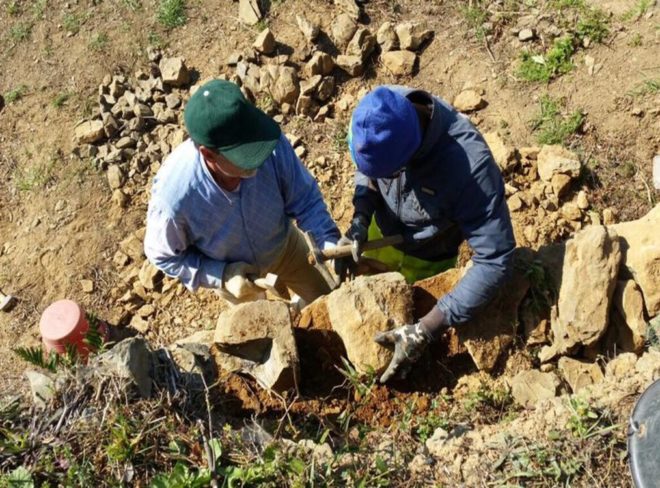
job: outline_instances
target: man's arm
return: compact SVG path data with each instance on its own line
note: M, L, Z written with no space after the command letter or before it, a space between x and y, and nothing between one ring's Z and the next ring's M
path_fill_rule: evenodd
M276 148L276 166L282 191L285 213L289 216L296 219L298 226L304 231L310 232L318 245L322 246L325 242L336 243L339 238L339 231L328 211L317 183L300 161L286 138L282 136Z
M505 200L503 180L495 163L491 159L483 162L463 190L455 207L454 216L474 253L472 260L474 264L453 290L438 301L438 306L443 315L443 322L447 325L456 325L469 321L477 310L489 302L504 283L510 273L515 240L508 208Z
M154 265L170 277L177 278L189 289L193 291L200 287L217 288L221 287L225 263L208 257L199 252L190 244L184 227L166 211L150 206L147 218L147 225L144 246L146 256Z

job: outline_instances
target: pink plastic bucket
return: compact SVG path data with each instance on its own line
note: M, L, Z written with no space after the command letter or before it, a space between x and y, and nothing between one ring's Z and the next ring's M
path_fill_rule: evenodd
M68 344L73 345L82 357L87 357L90 348L84 340L89 329L89 325L84 312L78 304L70 300L58 300L46 308L42 314L39 325L41 336L47 352L53 351L60 354L65 352ZM100 336L106 339L107 329L104 323L98 323Z

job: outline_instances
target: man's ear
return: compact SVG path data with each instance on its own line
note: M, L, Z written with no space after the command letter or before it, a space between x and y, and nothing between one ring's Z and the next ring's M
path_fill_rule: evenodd
M200 144L199 148L200 152L205 159L214 159L214 157L215 153L213 151L206 147Z

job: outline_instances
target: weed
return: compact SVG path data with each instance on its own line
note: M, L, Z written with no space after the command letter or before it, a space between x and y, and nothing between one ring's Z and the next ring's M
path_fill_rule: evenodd
M23 466L19 466L8 474L0 477L0 486L14 487L29 488L34 488L35 484L32 475L28 469Z
M191 470L187 465L182 462L177 462L171 472L167 474L162 474L155 477L150 486L153 488L193 488L211 486L212 477L208 469L203 468L198 470Z
M584 121L584 116L580 110L576 110L570 116L566 117L562 116L560 103L545 94L540 101L540 112L537 118L533 122L533 130L538 132L537 139L540 144L561 144L566 142L567 138L578 131Z
M99 52L104 51L109 41L109 36L105 33L98 33L90 40L89 47L93 50Z
M628 43L629 46L634 47L638 47L642 45L643 41L642 37L640 33L635 33L632 37Z
M18 1L16 0L13 0L9 1L6 8L7 12L10 16L18 16L21 12L20 6Z
M258 32L262 32L264 30L268 27L268 23L266 19L267 18L261 18L254 26L254 30Z
M476 410L480 407L489 407L498 411L502 412L508 408L514 402L509 388L492 388L482 381L478 390L470 393L464 403L465 411L470 412Z
M170 29L184 25L187 21L186 10L186 4L185 0L161 0L158 7L157 18L158 22L162 24L166 28Z
M545 55L535 55L528 52L523 52L521 56L521 63L519 67L518 74L521 78L527 81L540 81L547 82L560 75L570 72L574 66L571 59L575 51L573 38L565 37L556 40Z
M74 35L78 33L84 20L83 16L75 13L68 13L64 15L62 25L66 32L70 33Z
M483 25L488 18L488 13L478 2L474 5L466 6L462 8L462 13L471 29L474 29L476 38L480 40L483 39L486 33Z
M27 89L27 85L21 85L4 94L4 99L7 104L15 102L21 99L25 93Z
M135 12L141 9L142 7L141 0L122 0L122 2L127 8L133 12Z
M129 419L120 413L115 418L113 424L110 429L110 438L106 450L109 459L114 461L121 462L127 461L132 459L137 451L142 436L138 432L131 419Z
M271 113L275 108L275 103L272 97L268 94L262 94L256 101L256 106L266 113Z
M586 439L608 433L620 426L617 424L612 424L607 414L599 412L590 405L587 401L580 397L574 396L569 399L568 407L572 413L567 423L567 428L572 432L574 436L580 439Z
M53 178L52 169L53 171L54 161L50 161L50 162L34 165L26 169L18 169L15 175L15 182L16 188L20 191L30 191L36 189L45 187Z
M165 47L165 44L163 40L160 36L160 35L152 31L148 33L147 40L150 46L161 49Z
M638 0L634 7L624 13L622 17L624 21L634 20L638 19L646 13L654 4L656 0Z
M32 5L32 10L33 16L37 19L43 19L48 0L35 0L33 4Z
M337 126L333 134L333 146L336 151L342 152L346 150L348 146L348 133L349 129L348 124L342 125Z
M26 40L30 37L32 26L27 23L22 22L17 24L10 28L9 33L10 38L15 42L20 42Z
M581 41L587 38L593 42L600 43L606 38L609 33L609 20L607 14L603 11L599 9L586 9L576 25L576 35Z
M543 265L540 261L534 261L523 271L530 284L529 294L532 310L537 313L550 307L555 300L557 293L555 285Z
M651 94L657 94L660 90L660 78L658 79L649 79L645 80L636 86L635 88L628 92L628 96L638 97L642 97Z
M553 7L558 9L569 8L582 8L586 5L584 0L552 0L550 3Z
M54 107L59 108L63 106L67 100L69 100L73 94L74 93L68 92L64 92L60 93L53 99L52 104Z

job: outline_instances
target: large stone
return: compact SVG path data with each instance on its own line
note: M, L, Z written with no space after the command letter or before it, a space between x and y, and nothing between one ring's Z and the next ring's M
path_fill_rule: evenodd
M362 59L358 56L339 55L336 60L336 65L347 73L351 76L360 76L363 72L364 67L363 66Z
M451 268L449 270L422 280L415 282L413 289L414 311L414 315L416 320L427 314L437 302L443 296L451 291L461 278L461 270L457 268Z
M393 355L392 351L377 344L374 340L375 334L412 322L412 289L400 273L386 273L374 276L361 276L332 292L327 299L328 314L333 328L342 339L349 359L360 373L367 373L371 368L380 374L388 365Z
M348 15L342 12L335 20L332 25L331 30L332 36L335 44L340 51L344 50L353 37L357 29L357 25L353 19Z
M148 397L151 395L152 387L152 357L151 352L145 340L141 338L129 338L120 342L114 346L108 351L98 356L94 357L90 365L92 371L96 372L104 376L106 375L129 380L136 385L141 396Z
M262 18L262 14L261 9L259 5L259 0L239 0L239 20L244 23L248 25L254 25L258 23Z
M509 146L507 146L501 137L497 132L484 133L484 138L490 149L496 162L502 171L505 172L510 170L516 166L517 162L515 149Z
M132 234L120 242L120 249L135 262L142 261L143 255L143 242L134 235Z
M600 368L597 363L591 363L579 361L575 359L566 357L561 357L558 362L558 369L564 379L568 384L574 393L579 392L582 388L593 385L602 381L604 376Z
M474 90L469 89L461 92L454 100L453 104L456 109L461 112L469 112L478 110L486 106L487 104L480 94Z
M622 256L618 238L614 232L602 226L590 226L576 234L573 238L566 242L562 271L561 284L556 312L551 321L554 353L562 354L567 352L577 345L589 346L597 342L608 327L610 305Z
M611 329L615 331L615 339L617 347L617 351L628 352L633 352L639 354L643 351L646 337L646 331L647 323L645 319L644 308L644 301L641 291L637 285L633 280L620 280L617 284L614 294L613 301L614 306L611 317L612 323Z
M605 376L609 378L617 378L622 379L630 376L631 373L634 372L636 363L638 359L637 355L633 353L624 353L617 356L605 365Z
M544 145L539 153L537 157L537 167L540 178L545 181L551 181L553 175L560 173L575 178L579 176L581 167L579 159L577 155L559 145Z
M105 137L105 134L103 121L99 120L92 120L83 122L77 125L74 130L74 139L77 144L91 144L99 141Z
M658 204L645 216L635 221L616 224L610 227L619 235L622 240L624 257L623 264L626 270L632 275L642 291L647 312L650 318L660 314L660 231L660 204Z
M377 32L376 36L377 42L380 45L382 52L386 52L396 50L399 48L399 44L398 37L394 28L391 22L384 22L380 27Z
M139 280L143 287L147 290L154 290L162 281L164 275L162 271L157 268L147 260L144 260L138 275Z
M275 49L276 45L276 41L274 36L272 32L269 28L266 28L258 35L253 44L253 46L257 51L267 55L272 53Z
M168 348L180 369L185 373L202 374L207 381L213 376L214 372L211 366L211 354L210 349L213 342L214 332L209 330L203 330L185 338L178 340Z
M55 382L51 376L36 371L28 370L25 374L29 382L33 403L40 408L44 408L54 396L55 392Z
M330 55L321 51L316 51L311 58L306 64L304 68L304 73L307 78L319 74L323 76L329 75L332 71L335 63Z
M281 105L287 103L291 105L295 104L300 92L296 70L291 67L280 67L275 81L271 90L271 94L275 102Z
M351 18L357 21L360 15L360 8L358 4L357 4L355 0L334 0L335 5L336 5Z
M251 375L262 387L276 391L283 391L298 386L299 370L299 360L288 307L284 302L260 300L237 305L225 311L219 316L214 338L218 348L216 359L220 367L231 372L241 372Z
M116 190L120 188L124 185L125 180L125 176L122 168L118 165L113 164L108 167L107 174L108 184L112 190Z
M358 56L363 60L367 59L374 49L376 45L376 39L367 28L361 27L356 30L356 31L348 45L346 50L346 54L352 56Z
M395 75L409 76L413 74L414 69L417 58L416 54L409 51L389 51L381 54L381 60L385 68Z
M559 380L555 374L550 372L545 373L537 370L527 370L517 374L511 381L511 391L514 401L520 405L526 407L531 407L543 400L555 398L559 384Z
M176 87L184 86L190 82L190 74L182 57L174 57L172 58L164 58L160 60L159 67L163 83L169 85Z
M313 42L318 36L320 32L320 28L318 24L310 21L304 17L296 14L296 22L300 30L308 41Z
M433 31L425 28L422 24L407 22L396 26L395 30L398 37L400 49L405 50L416 50L426 41L432 37Z

